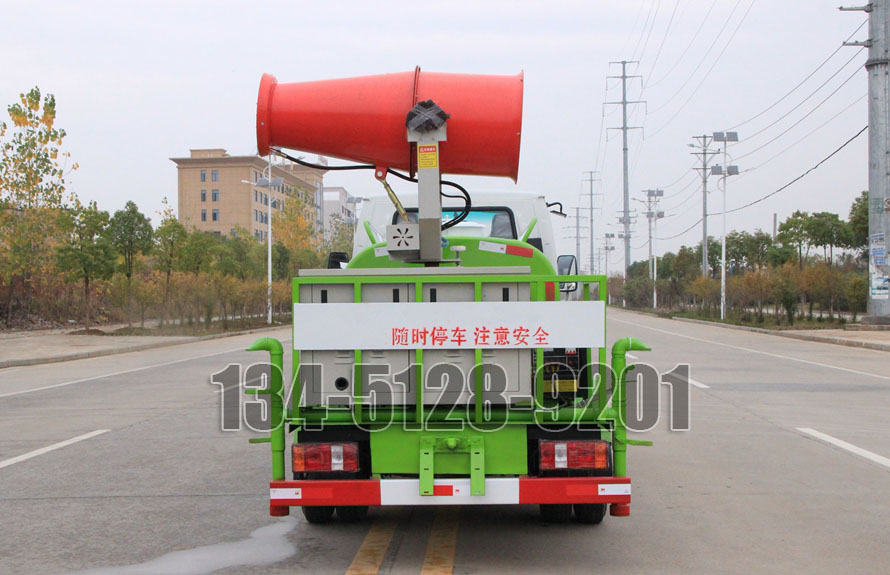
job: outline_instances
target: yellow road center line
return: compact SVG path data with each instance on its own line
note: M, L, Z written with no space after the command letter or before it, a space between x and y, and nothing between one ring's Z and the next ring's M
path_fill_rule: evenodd
M347 570L345 575L376 575L383 561L392 539L397 523L394 519L387 518L375 521L363 541L351 564Z
M437 509L428 544L422 568L421 575L452 575L459 523L459 507L444 506Z

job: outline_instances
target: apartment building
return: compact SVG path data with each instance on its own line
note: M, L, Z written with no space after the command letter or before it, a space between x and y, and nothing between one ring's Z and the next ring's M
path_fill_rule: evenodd
M323 194L324 200L323 207L324 229L328 232L331 228L332 219L335 215L339 217L342 222L350 226L355 225L357 204L361 199L353 196L343 187L323 187Z
M238 227L246 229L261 241L266 240L269 209L280 211L288 197L300 195L310 209L315 220L317 233L323 233L324 215L323 177L327 171L304 167L290 162L274 163L272 170L272 178L282 178L282 186L267 188L254 186L268 167L266 159L254 155L230 156L223 148L213 149L192 149L188 158L170 158L177 165L178 179L178 219L188 228L226 235L233 233Z

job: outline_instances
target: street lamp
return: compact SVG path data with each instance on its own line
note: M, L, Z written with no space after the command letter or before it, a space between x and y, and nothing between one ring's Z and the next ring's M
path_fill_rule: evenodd
M648 207L646 214L650 224L650 256L653 286L653 309L657 309L657 251L656 247L657 223L658 219L664 218L664 212L657 210L659 200L664 194L663 190L658 189L654 190L646 190Z
M243 183L256 187L269 190L269 201L267 213L267 323L272 325L272 242L273 238L272 231L272 214L275 204L275 200L271 196L272 189L281 187L283 183L283 178L272 178L271 169L272 165L270 160L268 167L263 172L263 177L259 178L255 183L248 180L242 180ZM265 175L268 170L268 177Z
M738 136L737 132L714 132L713 136L714 142L723 142L723 150L724 162L723 166L718 165L712 166L711 174L721 176L722 184L722 222L723 230L721 246L721 320L725 320L726 294L726 282L725 278L726 268L726 209L727 177L739 174L738 166L728 164L729 159L728 148L729 143L738 142Z

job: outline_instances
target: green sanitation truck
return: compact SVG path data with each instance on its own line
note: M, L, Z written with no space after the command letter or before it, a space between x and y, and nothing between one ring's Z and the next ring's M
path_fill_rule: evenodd
M268 74L261 83L256 116L259 154L272 153L301 164L312 165L283 151L284 147L362 163L325 169L367 169L386 191L386 197L365 201L356 229L354 256L331 254L328 269L302 270L293 281L292 375L288 386L283 375L284 348L276 339L260 338L249 349L271 353L269 386L250 392L269 395L271 434L251 441L271 443L270 514L285 515L297 505L310 523L362 520L370 506L416 505L538 504L545 520L600 523L606 514L628 516L632 487L626 468L625 394L626 352L646 347L632 337L617 341L607 362L605 323L606 277L578 275L573 255L557 258L549 221L551 206L541 196L510 193L474 193L441 178L444 173L517 177L522 109L522 77L422 73L419 69L409 73L280 85ZM416 184L417 194L396 194L386 181L390 175Z

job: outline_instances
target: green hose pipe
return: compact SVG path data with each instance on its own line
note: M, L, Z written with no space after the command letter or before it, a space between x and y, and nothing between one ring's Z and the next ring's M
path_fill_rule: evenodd
M614 473L615 477L626 477L626 454L627 446L626 417L626 402L625 387L628 368L627 367L626 354L630 351L651 351L649 347L636 338L629 337L617 340L612 348L612 359L611 366L616 378L613 384L612 407L615 413L613 437Z
M273 480L285 480L284 466L285 432L284 402L283 393L283 346L277 339L269 337L258 338L246 351L268 351L270 355L271 372L269 385L270 405L270 440L273 463Z

